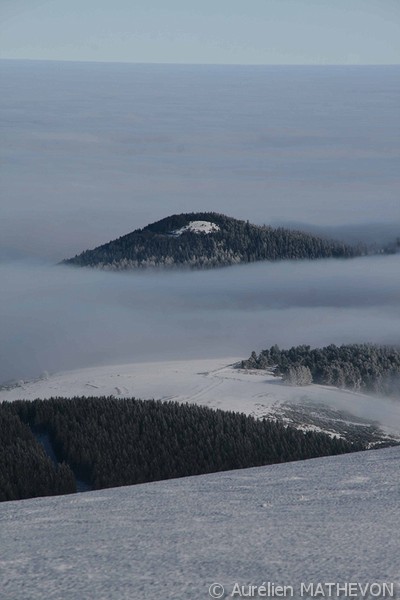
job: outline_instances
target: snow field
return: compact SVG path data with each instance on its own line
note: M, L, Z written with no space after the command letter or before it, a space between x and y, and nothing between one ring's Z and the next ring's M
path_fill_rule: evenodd
M237 369L232 366L240 360L236 356L219 359L204 359L102 366L54 374L35 381L22 383L10 390L0 390L0 401L11 401L21 399L47 398L53 396L75 396L112 395L116 397L134 397L145 399L173 400L203 405L212 408L241 412L258 418L267 417L278 417L299 427L299 421L307 422L306 429L322 430L335 433L338 423L359 425L365 423L377 423L385 434L400 438L400 403L384 398L379 398L326 386L312 385L302 387L286 385L266 371Z
M144 599L203 600L210 598L208 590L211 584L217 582L225 587L223 598L229 597L235 583L260 585L264 582L293 586L297 598L301 582L400 582L400 540L396 525L400 520L398 493L400 482L400 447L159 482L87 493L4 503L0 504L0 518L2 599L57 600L140 600Z

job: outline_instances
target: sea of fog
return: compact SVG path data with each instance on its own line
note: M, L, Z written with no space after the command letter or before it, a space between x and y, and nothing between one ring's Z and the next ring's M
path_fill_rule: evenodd
M287 224L349 241L388 242L400 234L400 67L244 67L104 64L19 61L0 61L2 123L0 227L0 381L35 376L44 370L52 371L108 362L208 356L244 355L272 344L319 344L358 341L398 343L400 339L399 256L365 258L348 261L268 263L201 272L116 274L54 267L56 262L176 212L213 210L256 223Z
M254 348L258 351L277 343L282 347L298 344L322 345L332 343L369 342L398 344L400 339L400 255L340 260L264 262L207 271L119 273L17 262L0 265L2 325L0 329L0 381L38 376L43 371L51 372L100 364L205 357L236 356L246 358Z

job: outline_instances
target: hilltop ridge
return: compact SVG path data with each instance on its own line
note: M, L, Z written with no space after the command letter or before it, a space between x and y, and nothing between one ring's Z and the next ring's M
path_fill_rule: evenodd
M155 267L169 268L173 267L210 268L266 260L335 258L348 258L361 254L357 249L343 243L324 239L301 231L265 226L259 226L221 214L212 212L174 214L91 250L87 250L72 258L64 260L61 264L92 267L110 270L124 270Z

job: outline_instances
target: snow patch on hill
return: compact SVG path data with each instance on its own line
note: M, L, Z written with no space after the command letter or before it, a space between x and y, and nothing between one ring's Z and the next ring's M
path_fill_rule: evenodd
M179 236L183 233L189 231L188 232L209 234L220 230L220 227L216 224L212 222L206 221L190 221L187 225L179 229L172 231L171 234L175 236Z

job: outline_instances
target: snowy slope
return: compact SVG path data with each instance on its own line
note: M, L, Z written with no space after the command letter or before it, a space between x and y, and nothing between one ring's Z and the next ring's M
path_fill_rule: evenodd
M2 598L9 600L125 600L207 600L209 586L216 582L225 585L225 598L231 596L234 583L260 585L264 582L294 586L294 597L299 597L300 582L358 582L363 584L377 582L400 582L400 539L397 528L400 518L399 490L400 480L400 447L353 454L146 484L67 496L4 503L0 505L0 517Z
M314 385L302 387L294 387L286 385L272 375L260 370L248 371L235 369L232 365L240 359L228 358L224 359L195 360L103 366L55 374L46 379L25 383L12 389L0 391L0 401L5 400L44 398L52 396L95 395L113 395L117 397L131 396L194 403L225 410L234 410L258 417L268 416L281 418L288 423L311 429L322 430L350 437L354 436L354 427L371 430L377 422L386 435L400 438L400 404L384 398L378 398L325 386Z
M179 229L172 231L172 235L179 236L183 233L188 231L194 233L202 233L209 234L215 232L220 231L220 227L216 224L209 221L204 221L199 220L195 221L191 221L186 225Z

